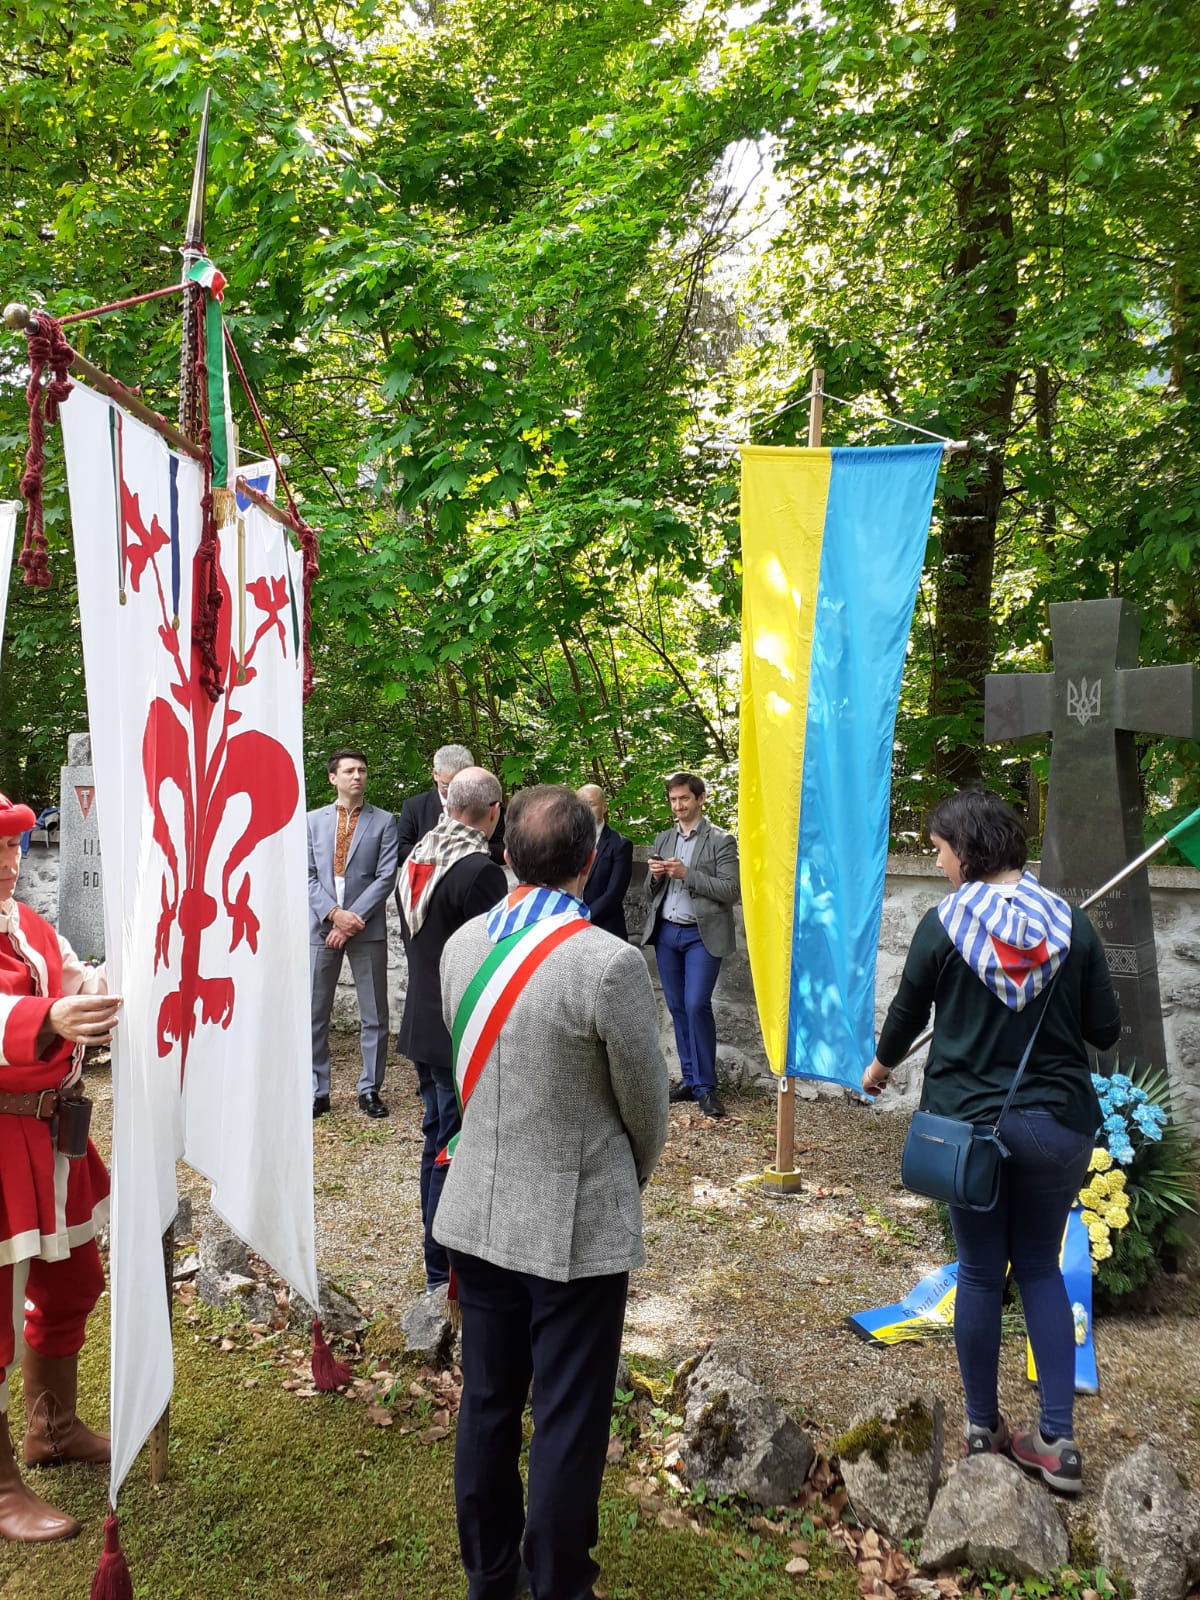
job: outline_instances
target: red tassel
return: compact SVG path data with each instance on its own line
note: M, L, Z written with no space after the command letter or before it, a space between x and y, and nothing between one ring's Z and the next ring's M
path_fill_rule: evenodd
M133 1600L133 1587L128 1565L120 1546L118 1517L111 1509L104 1523L104 1549L99 1560L91 1585L90 1600Z
M335 1359L324 1337L320 1320L315 1318L312 1324L312 1356L311 1361L314 1385L319 1391L331 1392L351 1381L352 1373L347 1365Z

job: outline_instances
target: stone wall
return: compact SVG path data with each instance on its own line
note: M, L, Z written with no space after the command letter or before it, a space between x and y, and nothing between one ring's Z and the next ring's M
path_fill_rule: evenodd
M1178 1103L1193 1126L1200 1122L1200 873L1189 868L1151 868L1150 875L1167 1046ZM930 857L889 856L877 976L877 1019L880 1023L900 975L911 937L923 913L945 894L946 884ZM762 1046L739 906L734 910L739 940L738 953L724 961L713 1000L717 1018L719 1070L736 1085L772 1081ZM58 846L34 842L23 866L18 896L53 922L57 911ZM388 905L390 1011L393 1031L399 1026L407 984L407 972L394 902ZM887 1105L911 1107L919 1094L923 1054L898 1067L893 1083L900 1092L886 1097ZM636 933L644 920L646 871L644 852L639 851L626 908L627 925ZM335 1026L357 1026L357 1007L348 967L345 963L335 1005ZM652 950L645 952L659 1002L661 1044L674 1073L679 1073L672 1028L659 988ZM796 1090L801 1098L814 1098L819 1092L839 1093L799 1079Z

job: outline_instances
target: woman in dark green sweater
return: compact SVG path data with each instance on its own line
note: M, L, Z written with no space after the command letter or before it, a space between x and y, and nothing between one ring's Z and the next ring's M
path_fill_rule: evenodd
M1087 917L1041 886L1026 869L1026 830L1016 813L991 792L972 788L941 802L929 820L939 866L954 890L918 926L872 1062L863 1074L863 1090L875 1097L935 1011L933 1038L925 1071L921 1109L983 1125L995 1122L1040 1012L1046 1013L1001 1135L1009 1150L995 1210L983 1213L950 1207L959 1257L954 1336L967 1404L965 1454L1007 1451L1022 1465L1062 1492L1078 1493L1082 1480L1080 1453L1073 1437L1074 1339L1071 1310L1058 1261L1067 1216L1084 1179L1101 1118L1085 1044L1106 1050L1120 1037L1119 1013L1102 947ZM1002 1296L1010 1262L1021 1296L1039 1378L1041 1412L1038 1426L1011 1435L997 1405Z

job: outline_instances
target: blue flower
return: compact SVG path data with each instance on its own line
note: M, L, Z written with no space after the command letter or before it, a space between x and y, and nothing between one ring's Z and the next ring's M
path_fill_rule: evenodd
M1109 1149L1114 1161L1123 1166L1129 1165L1132 1161L1135 1153L1131 1144L1126 1140L1114 1140L1109 1144Z
M1112 1112L1104 1117L1104 1128L1114 1137L1124 1137L1127 1133L1127 1127L1125 1119L1119 1112Z
M1112 1079L1108 1100L1110 1105L1116 1107L1128 1104L1131 1097L1130 1092L1131 1086L1127 1079L1123 1080L1119 1076Z
M1107 1088L1109 1080L1101 1075L1093 1073L1091 1079L1094 1088L1099 1096L1103 1097Z

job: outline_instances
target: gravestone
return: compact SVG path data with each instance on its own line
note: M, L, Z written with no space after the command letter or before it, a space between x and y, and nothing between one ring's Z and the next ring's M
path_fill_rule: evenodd
M1049 606L1054 665L1053 673L988 676L985 688L985 738L990 743L1050 733L1052 741L1040 881L1079 904L1144 850L1144 838L1134 734L1200 738L1200 673L1191 665L1138 667L1140 615L1121 599L1057 603ZM1087 912L1103 940L1123 1019L1118 1055L1126 1070L1132 1063L1167 1066L1148 875L1144 865Z
M60 804L60 869L57 929L83 960L104 958L105 949L100 847L89 734L69 736L67 765L61 769Z

